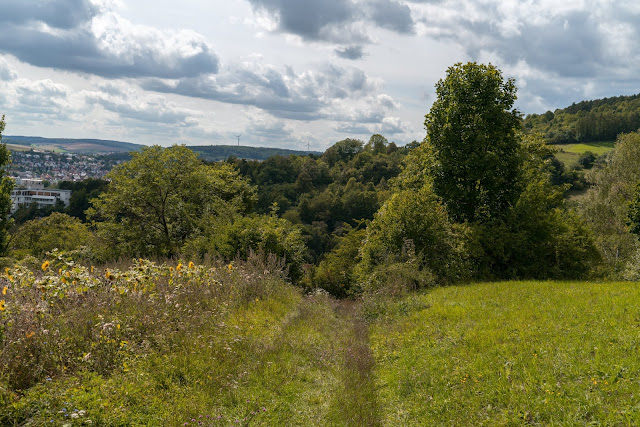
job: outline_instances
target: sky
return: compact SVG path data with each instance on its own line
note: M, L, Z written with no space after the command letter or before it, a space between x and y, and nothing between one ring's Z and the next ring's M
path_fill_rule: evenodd
M425 138L424 118L435 98L435 85L456 62L473 61L496 64L506 78L515 78L518 89L518 109L524 113L541 113L584 100L640 93L640 2L633 0L223 0L0 0L0 114L6 114L5 135L111 139L144 144L233 145L246 145L322 151L343 138L367 139L376 132L401 145Z

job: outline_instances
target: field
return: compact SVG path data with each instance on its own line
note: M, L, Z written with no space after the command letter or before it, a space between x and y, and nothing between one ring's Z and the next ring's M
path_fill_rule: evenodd
M377 319L370 337L376 364L376 385L385 425L640 425L640 286L634 283L505 282L436 289L423 295L412 295L375 313Z
M613 150L615 143L614 141L603 141L601 142L557 145L553 146L558 150L556 157L566 165L569 166L576 164L581 155L586 152L589 151L599 156L607 153Z
M0 425L201 425L205 426L240 425L638 425L640 421L640 286L629 283L528 282L485 283L434 289L393 299L383 296L365 297L363 301L337 301L322 292L306 295L283 280L277 261L256 257L245 263L198 265L187 263L158 264L143 260L102 269L83 267L60 257L41 264L10 268L4 272L0 312Z

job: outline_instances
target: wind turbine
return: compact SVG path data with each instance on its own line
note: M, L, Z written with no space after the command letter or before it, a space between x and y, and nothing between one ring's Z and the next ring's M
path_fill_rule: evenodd
M242 133L236 136L236 137L238 141L238 147L239 145L240 138L242 134Z

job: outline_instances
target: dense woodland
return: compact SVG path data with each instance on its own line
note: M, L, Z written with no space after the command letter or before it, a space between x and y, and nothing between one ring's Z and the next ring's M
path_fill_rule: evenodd
M576 103L564 109L559 109L554 112L548 111L543 114L530 114L524 120L524 128L529 132L541 134L550 144L566 144L587 142L614 141L620 133L634 132L640 129L640 95L632 95L607 98Z

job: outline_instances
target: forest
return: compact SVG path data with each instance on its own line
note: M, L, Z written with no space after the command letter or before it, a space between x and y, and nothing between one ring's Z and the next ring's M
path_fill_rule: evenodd
M350 138L338 141L321 154L274 156L262 161L229 157L224 161L208 162L183 145L144 147L110 172L106 179L59 185L74 192L70 204L43 211L31 205L9 216L11 180L5 174L0 184L0 242L4 252L0 317L0 407L0 424L46 423L48 419L80 425L89 419L104 425L203 425L256 424L401 425L440 422L461 423L466 410L477 424L541 423L601 421L608 407L630 408L627 398L637 393L638 362L621 362L622 354L638 349L618 312L637 313L636 306L613 309L610 302L638 292L629 282L640 279L640 98L633 96L581 102L562 110L525 116L515 108L517 85L491 64L454 64L436 86L437 99L425 117L426 138L400 147L377 133L365 141ZM603 155L587 153L570 165L558 159L556 144L615 140L614 149ZM638 411L614 412L609 422L632 424L640 418ZM586 313L593 309L612 317L596 327ZM142 406L125 396L141 397L148 386L157 391L157 400L144 397ZM612 345L610 352L598 358L582 341L593 347ZM482 392L463 392L466 383L485 384ZM526 327L545 318L555 329ZM0 152L0 164L7 166L10 155L5 146ZM578 313L576 308L591 301L597 305ZM548 362L523 361L522 353ZM448 366L456 356L466 368ZM452 395L452 408L437 399ZM548 376L561 371L556 387ZM340 395L349 396L349 405L340 405ZM170 410L161 400L170 400L178 409ZM429 382L431 391L415 388Z

